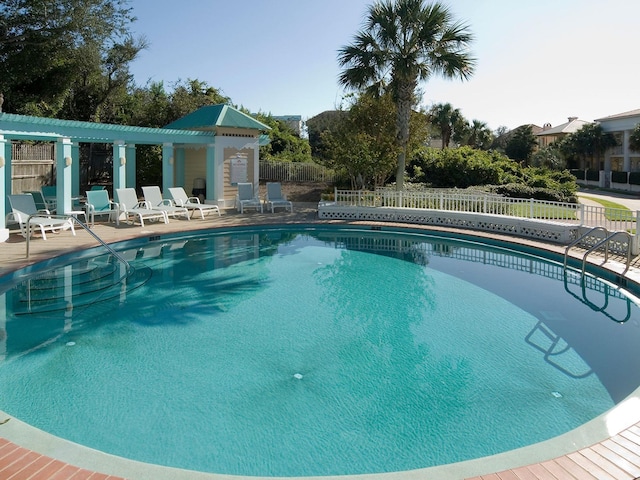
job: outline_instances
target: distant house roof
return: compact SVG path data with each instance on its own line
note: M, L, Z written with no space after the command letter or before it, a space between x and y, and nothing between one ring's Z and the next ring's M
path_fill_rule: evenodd
M203 107L163 127L168 129L205 130L210 130L216 127L251 129L263 131L269 130L271 128L250 116L228 105L221 104Z
M640 109L635 109L637 110L633 110L621 113L608 116L600 118L595 120L596 122L600 122L609 120L620 119L630 117L636 117L640 116Z
M580 120L576 117L569 117L569 121L563 124L551 128L543 129L539 132L535 134L539 136L556 135L566 135L574 133L586 124L591 123L583 120Z

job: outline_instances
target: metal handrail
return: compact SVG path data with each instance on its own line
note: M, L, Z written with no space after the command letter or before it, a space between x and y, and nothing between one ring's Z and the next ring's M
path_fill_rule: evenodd
M568 257L568 253L570 249L574 246L578 244L585 238L589 236L594 232L598 230L602 230L605 234L605 236L608 236L608 230L604 227L594 227L566 247L564 257L564 268L567 269Z
M616 231L609 235L605 238L588 249L583 256L582 263L582 274L585 275L586 263L586 259L589 254L603 245L606 245L605 250L605 262L609 261L608 260L609 246L611 239L618 235L626 235L628 239L627 258L625 272L627 271L630 265L631 255L631 237L629 233L624 231Z
M131 271L131 266L129 262L105 242L96 234L83 222L71 215L47 215L51 218L58 218L70 220L81 226L86 231L104 247L119 261L125 265L127 274ZM26 224L26 258L29 258L30 238L32 233L30 219L35 216L42 216L42 214L39 213L28 216Z

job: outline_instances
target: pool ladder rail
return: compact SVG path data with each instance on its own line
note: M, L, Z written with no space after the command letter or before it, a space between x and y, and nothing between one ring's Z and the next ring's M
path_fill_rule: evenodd
M127 261L90 229L88 225L81 221L76 217L72 215L48 215L52 218L58 218L68 220L70 220L83 228L118 260L126 266L128 272L130 271L131 267ZM30 219L35 216L42 215L40 214L29 215L26 224L27 224L26 247L26 258L29 258L30 254L30 240L32 233Z
M135 268L119 253L107 244L84 223L73 216L55 215L60 218L68 218L83 228L107 250L107 256L113 260L102 261L97 257L83 261L82 265L74 264L71 271L63 269L55 269L26 280L19 286L14 306L16 315L60 311L72 305L78 307L89 306L101 301L132 291L145 284L151 275L148 268ZM28 259L30 231L28 231L26 255Z
M629 269L631 261L632 251L632 235L625 231L618 231L610 232L604 227L594 227L585 233L566 247L564 255L564 269L566 270L568 262L568 255L571 248L580 244L585 238L593 237L595 232L599 231L603 233L603 238L587 249L582 258L582 263L581 270L584 277L586 267L586 260L589 254L604 247L605 263L608 261L610 247L610 243L615 237L624 236L626 239L626 253L625 272Z

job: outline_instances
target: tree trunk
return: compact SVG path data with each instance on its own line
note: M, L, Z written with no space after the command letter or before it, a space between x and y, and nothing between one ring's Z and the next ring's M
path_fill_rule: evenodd
M397 108L397 134L396 139L399 149L397 170L396 177L396 188L399 192L404 186L404 177L406 166L406 160L407 148L409 140L409 127L414 89L414 82L408 82L398 87Z

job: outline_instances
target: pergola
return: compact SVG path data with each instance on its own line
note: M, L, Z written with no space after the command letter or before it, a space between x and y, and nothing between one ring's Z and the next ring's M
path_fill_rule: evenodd
M204 150L207 191L206 202L225 206L224 173L225 149L241 149L253 152L251 162L254 178L258 178L258 153L260 145L268 143L268 137L263 134L269 127L228 105L215 105L202 108L163 128L151 128L56 119L0 113L0 211L4 213L0 218L0 242L6 241L9 233L6 224L5 216L8 211L6 196L12 192L12 140L32 140L55 142L55 159L58 213L72 212L72 198L80 195L80 161L79 143L113 144L113 188L135 187L136 169L136 144L162 145L162 189L185 185L185 153L187 149Z

